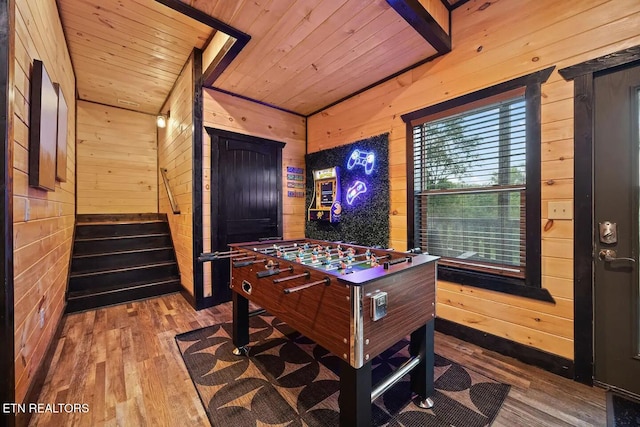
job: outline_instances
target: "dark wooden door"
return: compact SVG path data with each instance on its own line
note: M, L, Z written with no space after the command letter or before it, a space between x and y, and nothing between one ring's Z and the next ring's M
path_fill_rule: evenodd
M638 252L639 248L639 167L640 145L639 136L640 120L638 107L640 103L640 66L636 66L594 77L594 129L594 188L595 234L594 251L595 275L594 279L595 331L595 381L635 394L640 396L640 333Z
M212 170L211 174L212 204L212 251L226 251L230 243L253 241L263 238L282 236L282 153L283 143L223 131L211 130L212 142ZM230 276L228 260L214 262L212 270L212 281L214 304L230 300L231 292L229 288Z

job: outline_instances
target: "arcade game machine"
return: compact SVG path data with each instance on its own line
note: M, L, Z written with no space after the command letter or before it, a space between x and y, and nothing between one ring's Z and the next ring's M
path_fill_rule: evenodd
M308 221L327 221L331 223L339 222L342 210L341 201L341 195L339 171L338 167L331 168L313 171L314 185L314 193L308 211Z

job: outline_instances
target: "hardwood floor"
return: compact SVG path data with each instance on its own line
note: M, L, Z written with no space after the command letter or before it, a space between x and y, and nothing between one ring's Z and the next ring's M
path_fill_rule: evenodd
M63 319L63 330L38 403L88 403L88 413L47 413L33 415L29 426L209 426L206 414L187 372L174 340L176 334L231 319L230 305L195 312L179 293L147 300L69 315ZM605 426L605 393L602 389L588 387L445 335L436 333L436 352L494 379L513 385L494 426Z

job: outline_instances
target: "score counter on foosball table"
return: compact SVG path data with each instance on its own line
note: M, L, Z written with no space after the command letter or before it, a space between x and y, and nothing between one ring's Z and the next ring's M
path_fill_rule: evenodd
M233 339L237 354L247 353L249 338L249 301L258 305L290 326L341 358L340 383L340 425L352 427L371 426L371 403L407 373L411 374L411 390L419 396L420 406L430 408L433 389L433 328L435 313L435 290L437 257L421 254L381 249L309 239L231 244L229 253L233 296ZM371 382L371 360L408 335L411 336L410 357L398 370L373 388Z

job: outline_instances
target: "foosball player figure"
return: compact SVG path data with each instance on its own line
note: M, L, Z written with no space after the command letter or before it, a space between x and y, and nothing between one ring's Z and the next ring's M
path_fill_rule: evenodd
M371 267L375 267L379 265L378 261L376 256L372 254L370 260L370 265Z
M275 266L275 264L273 260L268 260L268 261L265 266L266 269L273 269Z
M302 258L300 254L297 254L295 260L296 263L302 263Z
M371 253L370 249L367 249L365 253L365 256L366 260L370 260L371 258Z

